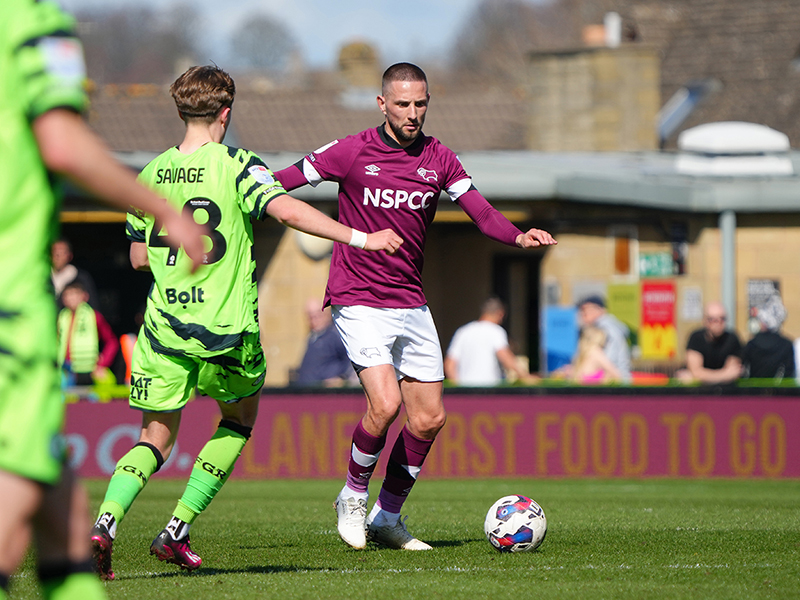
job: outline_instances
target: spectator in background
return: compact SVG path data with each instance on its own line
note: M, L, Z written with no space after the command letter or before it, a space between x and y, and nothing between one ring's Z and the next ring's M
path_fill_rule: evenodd
M738 335L734 332L727 329L727 313L725 307L719 302L711 302L705 307L704 321L705 327L695 331L690 335L687 345L686 362L686 369L679 370L675 377L684 383L721 384L731 383L738 379L741 373L741 358L742 348Z
M570 378L574 381L581 384L591 384L621 382L622 378L620 371L609 359L604 350L607 340L606 332L595 326L588 326L581 330L577 351L571 366Z
M596 327L603 331L606 338L603 348L604 354L617 370L621 382L628 384L631 380L631 355L628 340L630 333L628 327L618 319L607 311L604 299L598 295L591 295L578 302L578 312L582 327Z
M793 342L780 334L780 329L788 314L779 295L775 294L756 308L756 318L760 325L760 330L746 345L742 354L742 376L752 378L771 378L776 379L791 378L795 377L795 360Z
M88 304L88 294L80 281L76 280L66 285L62 295L64 308L59 312L57 326L59 347L58 362L69 384L82 385L90 385L94 383L115 383L115 377L110 370L119 349L119 342L105 318Z
M97 293L94 281L91 275L86 271L78 268L72 264L73 255L71 243L66 238L61 238L51 245L51 279L53 284L56 301L59 309L63 308L62 294L67 285L75 281L79 281L88 295L88 302L90 306L97 308Z
M330 307L323 308L321 300L315 299L309 299L306 304L305 309L310 329L305 353L292 384L300 386L309 386L322 385L328 387L336 387L349 384L356 384L358 380L357 376L347 355L346 350L333 324Z
M501 325L505 317L505 307L499 298L489 298L482 306L479 319L471 322L457 329L448 349L444 364L445 375L451 382L464 386L494 386L504 381L506 372L515 374L518 379L527 383L537 382L539 378L529 373L527 369L523 368L510 348L507 333Z

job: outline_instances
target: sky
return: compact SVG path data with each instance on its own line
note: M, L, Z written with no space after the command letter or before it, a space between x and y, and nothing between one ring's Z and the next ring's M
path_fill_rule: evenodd
M406 0L401 2L386 0L57 0L69 12L111 6L154 7L180 3L196 6L204 20L208 46L214 53L227 54L227 44L221 43L249 17L262 13L282 22L298 42L306 65L312 68L328 69L335 66L339 50L343 45L356 39L369 42L378 50L381 61L386 64L402 61L442 59L478 5L479 0Z

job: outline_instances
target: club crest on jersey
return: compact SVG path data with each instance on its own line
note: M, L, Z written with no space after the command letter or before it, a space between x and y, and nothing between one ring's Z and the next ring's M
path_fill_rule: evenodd
M429 181L433 180L438 182L438 176L435 170L428 170L424 168L418 168L417 172L425 181Z
M373 164L372 164L365 166L365 175L369 175L378 176L380 169L379 167Z
M248 171L253 178L258 182L265 185L269 185L275 182L271 175L269 171L265 166L261 165L255 165L248 168Z

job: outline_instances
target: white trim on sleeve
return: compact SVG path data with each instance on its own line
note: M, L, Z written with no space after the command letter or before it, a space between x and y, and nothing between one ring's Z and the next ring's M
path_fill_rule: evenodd
M315 187L324 180L308 159L307 157L303 159L303 173L308 182L312 187Z
M455 201L462 195L468 191L472 186L472 181L470 177L463 179L459 180L447 187L446 191L450 197L451 201Z

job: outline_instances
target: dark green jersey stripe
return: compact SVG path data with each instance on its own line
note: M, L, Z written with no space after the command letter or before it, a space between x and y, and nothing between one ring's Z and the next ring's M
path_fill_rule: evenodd
M220 352L234 347L240 343L242 336L240 333L219 335L212 332L202 325L197 323L184 323L171 314L159 309L159 313L169 324L173 332L179 337L184 340L196 340L201 343L206 350L213 352Z

